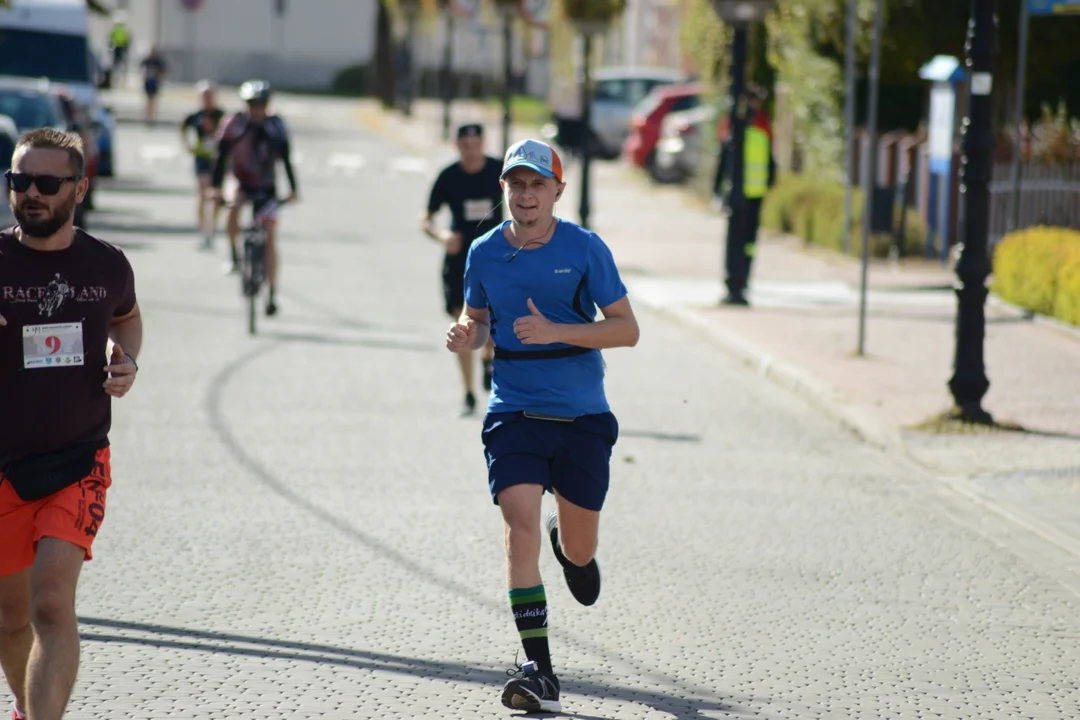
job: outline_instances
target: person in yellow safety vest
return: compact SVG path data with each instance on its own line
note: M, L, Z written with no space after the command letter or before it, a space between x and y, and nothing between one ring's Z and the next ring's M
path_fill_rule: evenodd
M723 302L734 305L748 305L745 295L756 245L762 201L768 190L775 183L776 167L772 152L771 125L763 106L767 95L763 88L748 84L746 97L748 102L749 118L745 131L743 153L743 177L741 198L735 198L729 171L734 169L731 156L730 120L725 118L719 129L722 143L719 163L714 183L714 193L718 198L726 196L724 204L730 221L740 221L740 228L731 228L737 232L736 242L728 244L728 256L726 260L726 282L728 294ZM745 202L745 210L738 218L734 217L733 207L736 202Z
M123 16L118 16L110 32L109 42L113 57L112 64L112 73L114 77L120 79L127 70L127 57L131 42L131 34Z

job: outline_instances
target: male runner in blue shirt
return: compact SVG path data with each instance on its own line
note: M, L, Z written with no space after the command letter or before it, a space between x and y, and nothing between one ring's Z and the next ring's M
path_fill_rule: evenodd
M603 386L604 366L599 349L634 346L640 337L637 322L610 250L596 234L554 215L554 205L565 190L561 161L553 148L536 140L524 140L507 150L502 173L503 198L512 218L473 243L469 251L465 274L465 305L461 319L447 331L447 348L458 353L482 348L490 336L496 345L492 393L482 431L492 496L504 516L510 603L528 661L504 687L501 700L506 707L533 712L560 712L559 683L553 671L547 636L547 601L539 570L541 507L545 490L555 494L557 510L548 517L546 529L572 595L583 605L593 605L600 593L600 575L595 556L600 512L608 489L611 451L618 435L618 424L607 403ZM598 306L604 319L595 321Z

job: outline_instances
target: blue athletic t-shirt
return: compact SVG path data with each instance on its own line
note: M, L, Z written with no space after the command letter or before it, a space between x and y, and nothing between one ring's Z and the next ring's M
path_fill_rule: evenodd
M598 308L606 307L628 295L610 251L598 235L560 218L551 241L540 247L518 251L502 234L511 221L504 222L474 242L468 253L465 275L465 299L468 306L479 309L488 308L491 313L491 331L496 347L510 351L540 351L571 347L565 344L523 344L514 334L514 321L531 313L526 302L530 298L541 313L554 323L582 323L595 320ZM571 418L610 411L603 388L604 366L599 350L569 357L534 359L495 359L489 412L514 412L526 410Z

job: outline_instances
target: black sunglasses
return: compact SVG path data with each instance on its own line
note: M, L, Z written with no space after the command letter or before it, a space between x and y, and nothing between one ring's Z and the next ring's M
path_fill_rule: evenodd
M41 194L47 196L56 195L60 190L64 182L76 182L82 179L81 176L74 176L60 177L49 175L33 175L25 173L15 173L9 170L4 175L9 189L19 193L27 193L32 185L35 185Z

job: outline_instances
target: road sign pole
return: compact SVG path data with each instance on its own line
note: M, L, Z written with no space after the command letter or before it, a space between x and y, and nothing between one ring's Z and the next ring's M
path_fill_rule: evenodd
M1017 96L1015 112L1015 134L1012 176L1012 216L1011 230L1019 230L1021 221L1020 208L1022 147L1022 133L1024 114L1024 105L1029 35L1030 8L1028 0L1022 0L1020 12L1019 51L1017 79Z
M884 0L876 0L872 41L872 48L869 75L869 90L867 120L867 158L863 165L867 170L863 185L865 189L862 230L860 293L857 352L859 356L865 355L865 334L867 307L869 248L871 241L873 198L877 183L877 130L882 22L884 13L883 6Z
M850 250L853 222L853 183L855 172L854 163L855 111L856 65L855 61L856 25L856 10L857 0L847 0L845 66L845 184L843 248L846 254Z

